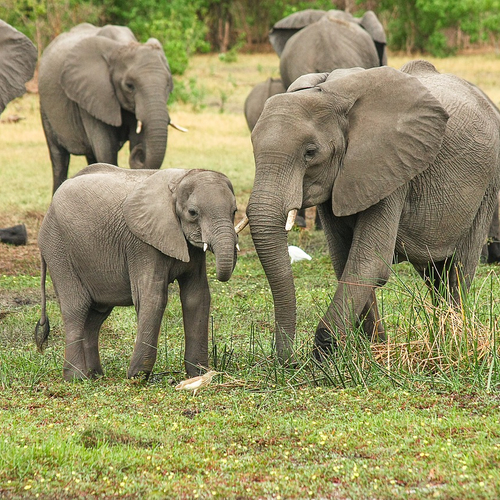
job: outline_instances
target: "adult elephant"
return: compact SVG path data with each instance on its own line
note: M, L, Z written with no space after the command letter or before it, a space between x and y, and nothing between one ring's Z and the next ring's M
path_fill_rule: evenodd
M15 98L23 95L26 91L25 83L29 81L33 76L35 70L37 59L37 49L27 37L4 21L0 20L0 113L2 113L9 102Z
M284 18L274 25L269 35L270 41L280 58L280 73L284 86L288 87L294 80L305 74L320 72L329 72L335 69L356 67L367 68L375 67L387 64L386 45L386 37L383 27L376 16L372 11L367 11L362 18L356 18L347 12L336 10L325 11L323 10L308 9L293 14Z
M315 353L331 350L332 335L341 334L355 322L361 322L368 337L384 334L376 309L375 289L387 282L394 253L410 262L431 287L442 291L441 285L447 286L455 302L460 300L460 286L469 289L493 213L500 184L500 123L497 110L476 87L454 76L439 74L433 65L425 61L414 61L397 70L387 67L365 70L358 68L303 76L284 93L270 98L252 134L256 169L255 181L247 209L253 241L272 290L275 310L277 351L284 360L291 354L296 322L296 307L293 277L287 250L287 230L291 227L296 209L318 205L334 269L339 283L329 307L316 330Z
M167 100L173 88L172 75L161 45L155 38L141 45L128 28L110 25L100 28L84 23L57 37L45 50L41 58L39 72L39 85L41 116L52 164L54 192L67 177L70 155L85 155L88 163L102 162L117 165L118 152L126 141L130 142L130 168L157 169L161 167L167 146L167 128L170 122L167 106Z
M282 83L281 79L269 78L267 80L256 85L251 91L247 97L244 104L244 113L249 130L252 131L264 107L266 100L276 94L285 92L286 90Z

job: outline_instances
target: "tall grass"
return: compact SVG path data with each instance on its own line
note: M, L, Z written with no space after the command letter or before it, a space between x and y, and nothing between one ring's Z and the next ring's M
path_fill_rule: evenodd
M126 372L133 348L137 322L134 308L116 308L101 328L100 351L105 376L98 380L71 384L63 383L64 332L60 312L49 280L47 304L52 330L44 356L36 352L32 332L40 314L39 268L36 235L51 194L51 170L40 121L36 96L29 95L10 104L2 117L15 113L26 118L15 124L0 123L0 227L23 222L28 226L30 238L27 247L0 247L0 497L13 498L254 498L425 498L498 499L500 447L497 392L499 388L498 328L500 285L496 266L480 266L471 291L454 310L442 301L434 305L428 289L408 263L395 264L388 284L376 293L388 341L373 345L357 327L337 339L337 349L321 364L311 356L314 331L337 286L322 231L291 231L288 242L306 250L314 259L293 264L297 299L297 330L294 367L279 364L273 344L274 316L271 293L247 228L240 237L241 251L232 278L226 284L216 281L214 257L208 254L208 277L212 295L210 331L210 365L223 373L195 397L175 391L171 385L184 378L182 313L177 284L170 285L168 306L163 318L155 370L147 384L126 380ZM225 172L232 180L238 203L238 218L245 211L254 176L251 142L242 112L244 99L253 85L279 73L276 55L240 56L230 64L214 56L195 57L181 84L186 95L169 105L173 121L190 129L186 135L171 130L164 167L209 168ZM494 82L500 74L500 59L488 55L433 61L441 71L458 73L479 85L498 103ZM84 165L82 158L72 158L71 175ZM120 166L127 166L128 153L125 147L119 157ZM399 68L406 60L392 56L392 64Z

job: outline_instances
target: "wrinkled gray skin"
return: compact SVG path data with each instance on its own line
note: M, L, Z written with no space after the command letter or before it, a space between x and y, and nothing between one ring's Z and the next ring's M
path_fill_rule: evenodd
M267 80L256 85L251 91L247 97L244 104L244 112L249 130L252 131L264 107L266 100L270 97L279 93L283 93L287 90L283 85L280 79L268 78Z
M29 39L23 34L0 19L0 113L2 113L9 102L15 98L21 96L26 92L25 83L29 81L33 76L37 60L37 49Z
M283 83L286 88L300 76L311 73L324 72L329 72L335 69L356 67L371 68L387 64L386 45L386 38L384 30L376 15L371 11L367 11L362 18L356 18L347 12L336 10L325 11L309 9L289 15L274 25L269 35L270 41L280 58L280 72Z
M67 177L70 154L86 156L88 163L103 162L117 165L118 152L126 141L130 142L130 168L157 169L161 167L167 146L167 128L171 120L167 109L167 100L173 88L172 76L161 45L155 38L144 44L139 44L131 31L127 27L109 26L98 28L86 23L75 27L68 32L60 35L46 48L41 58L39 72L39 87L42 122L49 149L53 172L53 188L54 192ZM138 119L142 122L142 130L137 134Z
M474 274L493 213L500 182L500 122L497 111L476 87L452 75L440 75L430 63L418 61L406 64L400 71L387 67L368 69L337 70L329 74L307 75L297 80L287 92L270 98L252 134L256 169L255 181L247 210L253 239L272 291L275 310L277 351L284 361L291 356L296 323L296 303L293 277L287 249L286 218L290 210L318 206L334 269L339 283L327 312L318 325L315 337L316 353L328 352L332 346L332 335L342 334L355 323L362 322L367 335L383 337L384 333L376 308L375 289L387 281L394 252L401 259L410 261L431 287L438 289L441 282L449 288L453 301L459 301L459 279L464 291L468 289Z
M48 267L59 300L66 336L65 361L63 371L65 380L90 378L103 373L98 350L99 328L115 306L135 306L138 318L138 332L127 377L151 373L156 359L159 331L168 296L168 284L178 280L185 329L185 366L188 376L198 375L202 367L208 367L208 330L210 295L206 272L205 243L215 255L217 280L228 281L236 263L237 236L233 225L236 203L230 180L221 173L205 170L129 170L105 164L97 164L85 168L62 185L55 194L39 232L39 243L42 259L42 317L36 329L35 339L40 351L48 336L48 322L45 311L45 262Z

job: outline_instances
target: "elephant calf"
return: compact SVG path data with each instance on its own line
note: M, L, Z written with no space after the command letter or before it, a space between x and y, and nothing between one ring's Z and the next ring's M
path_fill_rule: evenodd
M202 367L208 367L208 329L210 294L206 272L206 249L212 250L216 258L217 277L221 282L229 279L236 263L237 235L233 226L237 203L229 178L220 173L206 170L128 170L105 164L96 164L85 168L58 189L41 226L39 237L42 263L42 314L35 331L36 345L41 352L49 334L49 325L46 313L45 280L48 265L61 310L66 336L65 360L63 371L65 380L90 378L103 373L98 350L99 328L115 306L135 306L138 319L138 331L128 374L128 378L143 374L148 377L156 360L159 331L168 296L168 284L176 280L179 284L185 331L185 366L188 376L196 375Z

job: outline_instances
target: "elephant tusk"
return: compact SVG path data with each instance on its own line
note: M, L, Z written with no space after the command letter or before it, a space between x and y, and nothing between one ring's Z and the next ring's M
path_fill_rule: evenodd
M139 134L141 133L142 129L142 122L139 120L138 120L136 129L136 133Z
M238 234L248 225L249 221L247 215L244 215L243 219L234 227L236 234Z
M237 242L236 247L237 251L240 251L240 248L238 243Z
M188 132L188 129L181 126L175 124L174 122L170 121L169 125L173 127L175 129L182 132Z
M206 252L208 248L208 244L206 243L204 243L203 246L203 251Z
M293 209L289 211L287 219L285 226L285 230L288 231L290 231L294 225L298 210L297 209Z

